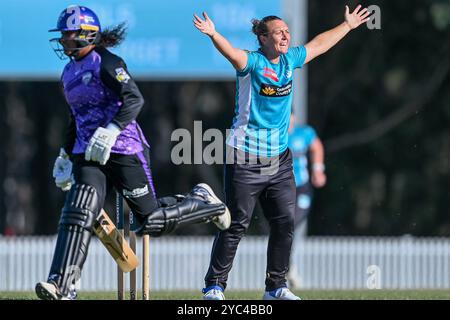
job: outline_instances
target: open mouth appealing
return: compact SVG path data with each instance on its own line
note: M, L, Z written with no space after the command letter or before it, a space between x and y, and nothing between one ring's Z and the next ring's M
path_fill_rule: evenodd
M281 42L279 45L279 46L281 50L286 50L288 47L289 43L287 42Z

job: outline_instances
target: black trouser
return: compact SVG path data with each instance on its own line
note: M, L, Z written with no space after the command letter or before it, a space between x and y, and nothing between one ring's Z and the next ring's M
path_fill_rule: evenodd
M119 193L123 195L128 205L137 218L141 222L142 217L146 216L158 207L158 203L155 192L150 167L150 162L149 149L145 146L143 151L139 153L131 155L111 154L110 158L104 166L96 162L84 160L84 154L76 155L73 158L73 171L76 184L85 184L94 187L98 194L100 207L103 207L107 191L107 185L111 184Z
M95 162L84 160L84 154L73 156L73 171L75 182L66 197L59 224L57 241L48 279L56 284L59 288L60 294L64 296L68 294L69 286L79 279L87 255L92 232L93 221L104 205L108 183L112 184L124 197L137 220L143 222L145 217L159 206L155 196L149 163L149 152L146 148L143 152L132 155L111 154L109 161L103 166Z
M295 185L293 172L291 152L287 150L278 156L279 164L278 172L273 175L261 174L261 170L268 166L260 163L256 164L224 164L224 183L226 199L226 204L231 213L232 221L229 229L218 233L214 241L209 269L205 277L206 286L219 285L225 289L228 278L239 242L249 226L256 202L259 197L265 216L270 224L270 232L267 253L266 290L269 291L286 286L285 276L288 270L294 227L295 205Z

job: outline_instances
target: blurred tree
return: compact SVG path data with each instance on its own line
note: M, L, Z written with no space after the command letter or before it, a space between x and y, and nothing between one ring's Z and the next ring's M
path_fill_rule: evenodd
M449 100L450 90L450 1L372 1L381 7L382 21L382 30L358 30L351 35L331 53L312 63L309 69L310 89L310 122L317 127L326 144L329 182L326 188L318 191L310 231L315 234L354 234L395 235L407 233L417 235L450 235L450 218L448 214L449 174L449 131L447 127L450 109ZM334 21L339 21L344 1L310 1L310 34L315 34ZM327 74L326 82L322 74Z

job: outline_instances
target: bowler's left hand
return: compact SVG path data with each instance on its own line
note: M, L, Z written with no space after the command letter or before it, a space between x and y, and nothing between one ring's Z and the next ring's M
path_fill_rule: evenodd
M361 5L358 5L355 10L351 13L349 8L350 7L346 6L345 19L345 21L350 28L350 29L354 29L356 28L363 23L364 23L370 20L370 12L369 12L366 7L361 10Z

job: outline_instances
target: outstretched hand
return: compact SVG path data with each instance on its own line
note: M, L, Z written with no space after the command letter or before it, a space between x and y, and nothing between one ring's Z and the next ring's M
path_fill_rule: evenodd
M196 14L194 14L194 19L193 21L196 28L203 33L211 37L215 34L215 26L213 22L209 17L206 12L203 12L204 21L202 18L201 18Z
M351 13L349 8L350 7L346 6L345 19L345 21L350 28L350 29L354 29L356 28L363 23L364 23L370 20L370 12L369 12L366 7L361 10L361 5L358 5L355 10Z

